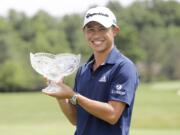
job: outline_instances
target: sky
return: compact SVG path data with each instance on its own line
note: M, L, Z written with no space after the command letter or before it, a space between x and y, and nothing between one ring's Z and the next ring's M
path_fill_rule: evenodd
M37 11L42 10L46 11L47 12L51 15L56 16L62 16L66 14L77 13L82 13L86 11L91 5L97 5L101 6L105 5L108 1L112 1L110 0L0 0L0 16L6 16L8 13L9 9L14 9L19 12L24 12L26 15L31 16L35 14L36 14ZM119 1L122 5L126 6L136 0L117 0L115 1Z

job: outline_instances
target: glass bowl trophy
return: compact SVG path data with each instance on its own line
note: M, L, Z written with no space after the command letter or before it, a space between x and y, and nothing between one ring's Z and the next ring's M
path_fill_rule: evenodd
M64 76L67 76L71 74L78 69L80 62L80 55L76 55L68 53L59 54L55 55L48 53L39 52L39 53L32 54L34 53L30 53L30 61L32 66L35 71L42 75L49 80L50 80L50 82L48 86L42 90L42 92L49 93L55 93L57 92L62 89L54 82L56 82L60 81Z

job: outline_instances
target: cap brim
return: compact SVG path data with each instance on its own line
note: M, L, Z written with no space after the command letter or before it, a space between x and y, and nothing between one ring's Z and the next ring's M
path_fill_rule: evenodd
M108 20L106 19L108 18L101 18L101 19L98 17L93 17L92 19L88 19L88 21L84 22L83 28L89 23L94 21L97 22L107 28L111 27L113 24Z

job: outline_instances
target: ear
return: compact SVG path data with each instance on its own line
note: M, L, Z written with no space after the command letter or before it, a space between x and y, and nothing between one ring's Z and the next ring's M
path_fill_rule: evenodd
M83 33L85 31L85 27L82 27L81 30Z
M113 29L114 36L118 35L117 34L120 30L119 26L114 26Z

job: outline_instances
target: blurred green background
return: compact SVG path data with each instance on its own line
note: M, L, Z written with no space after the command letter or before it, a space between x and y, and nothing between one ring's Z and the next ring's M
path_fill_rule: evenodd
M48 52L54 54L68 52L82 55L81 63L84 63L90 55L91 51L84 39L83 34L81 29L83 21L83 13L79 13L70 14L59 17L52 16L45 11L41 10L31 17L22 12L12 9L6 16L0 16L0 108L0 135L30 135L34 134L55 135L59 134L66 135L73 134L74 128L66 119L59 109L55 100L42 94L40 91L46 85L43 78L33 70L30 64L29 55L30 52ZM131 135L179 135L180 133L180 54L180 3L172 0L167 1L159 0L146 0L144 1L136 1L126 7L122 6L118 1L108 1L106 6L110 8L116 15L121 31L116 37L115 44L120 51L133 60L137 67L140 74L141 84L137 92L132 122L132 126ZM65 78L65 82L73 87L74 75Z

